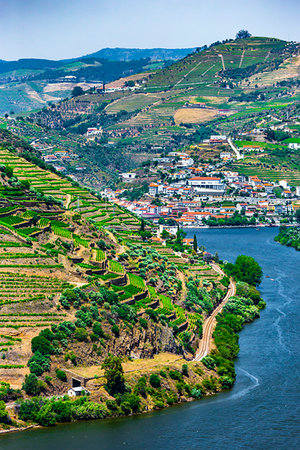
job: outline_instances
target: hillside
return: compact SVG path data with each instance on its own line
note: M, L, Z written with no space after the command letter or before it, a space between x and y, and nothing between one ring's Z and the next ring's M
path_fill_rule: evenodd
M28 370L25 366L30 355L29 344L31 339L45 327L77 319L82 301L73 302L70 289L82 286L82 298L89 296L97 301L97 292L113 298L113 304L120 309L120 316L114 320L120 333L104 345L100 360L110 351L122 355L137 354L141 359L166 351L187 355L197 347L203 319L223 297L226 290L220 282L221 276L201 259L188 254L181 257L172 249L150 240L151 230L147 225L147 237L144 241L140 234L141 221L129 213L94 196L89 192L50 172L44 170L20 157L17 153L1 148L0 155L2 176L0 220L2 256L1 273L1 290L2 294L0 328L4 361L0 366L1 380L11 383L13 387L20 387ZM207 301L201 314L199 307L191 308L184 304L185 281L190 276L196 277L206 293ZM121 321L130 313L134 317L145 318L148 331L136 330L134 338L126 335L126 323ZM77 355L77 366L95 364L99 361L99 354L93 349L90 359L82 359L80 347L70 347ZM111 333L111 325L103 320L102 325L106 333ZM72 369L60 359L56 363ZM149 321L152 312L155 319L153 326Z
M103 49L85 56L86 57L102 58L115 61L122 60L128 61L131 60L137 60L143 58L150 58L151 61L172 60L178 60L195 51L197 48L185 48L179 49L159 48L146 49L134 48L103 48Z
M106 48L92 54L72 59L56 61L52 60L27 58L14 61L0 60L0 115L13 111L17 113L24 111L41 108L49 102L56 102L69 96L74 86L79 85L85 89L94 86L101 88L103 82L108 83L117 79L141 72L160 68L191 53L195 49L126 49L120 48L112 49Z

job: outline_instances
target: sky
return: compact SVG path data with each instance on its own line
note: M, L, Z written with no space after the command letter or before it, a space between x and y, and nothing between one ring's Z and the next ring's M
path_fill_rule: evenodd
M123 47L146 48L160 47L173 48L195 47L232 37L241 29L247 29L253 36L269 36L287 40L300 41L300 0L143 0L0 0L0 59L11 60L28 57L52 59L62 59L76 57L91 53L106 47Z

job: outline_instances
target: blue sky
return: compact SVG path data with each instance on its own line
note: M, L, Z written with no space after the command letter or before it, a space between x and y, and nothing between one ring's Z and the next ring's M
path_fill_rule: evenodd
M0 0L0 58L9 60L27 57L58 59L76 57L93 52L105 47L135 47L144 48L159 47L176 48L201 46L217 40L233 37L240 28L248 29L253 35L278 37L282 39L299 41L300 37L299 29L300 7L300 0L146 0Z

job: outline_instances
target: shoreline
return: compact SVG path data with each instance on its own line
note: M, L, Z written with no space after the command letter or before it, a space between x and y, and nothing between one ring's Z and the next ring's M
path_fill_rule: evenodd
M189 403L211 397L223 392L227 392L231 390L235 383L236 379L234 379L233 385L229 388L222 386L218 386L216 391L211 390L211 391L204 392L200 398L192 397L193 396L188 397L180 395L178 399L174 403L170 404L166 404L161 408L149 408L148 404L145 410L134 413L126 414L121 414L109 416L104 417L96 419L84 419L85 421L94 420L98 420L115 419L127 417L136 416L157 411L162 410L171 406L179 405L183 403ZM9 433L13 433L18 432L25 431L29 429L47 429L52 427L43 426L37 423L33 423L29 425L24 427L10 429L10 430L0 430L0 436ZM83 420L72 420L69 422L59 422L54 425L56 426L61 424L63 425L82 422ZM239 332L233 333L239 337L239 334L244 328L247 324L253 322L261 316L258 316L251 320L251 322L245 322ZM195 358L191 362L201 362L202 358L197 360L197 354L195 354ZM210 351L204 354L203 356L210 355ZM233 363L235 367L235 361L238 356L233 359ZM226 302L232 297L229 296ZM209 345L209 350L211 350L211 345ZM215 369L208 369L213 371ZM236 293L234 291L233 295ZM224 303L222 307L223 310ZM208 317L212 317L212 315Z

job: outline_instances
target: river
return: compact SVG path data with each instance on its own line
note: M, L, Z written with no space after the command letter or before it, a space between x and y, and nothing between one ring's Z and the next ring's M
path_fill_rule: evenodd
M261 314L261 318L246 326L240 334L240 353L236 363L237 379L233 389L210 398L176 406L156 412L133 417L60 425L50 429L33 430L2 436L0 440L0 448L24 450L31 449L52 450L135 449L223 449L295 449L300 447L299 424L299 398L297 394L299 383L299 339L297 332L299 321L300 273L300 253L274 242L274 237L279 230L272 228L262 228L258 230L253 229L213 229L187 230L187 237L192 237L196 233L199 245L203 245L212 253L218 252L220 258L233 262L238 254L246 254L254 257L263 268L264 276L260 289L263 297L267 303L267 307Z

